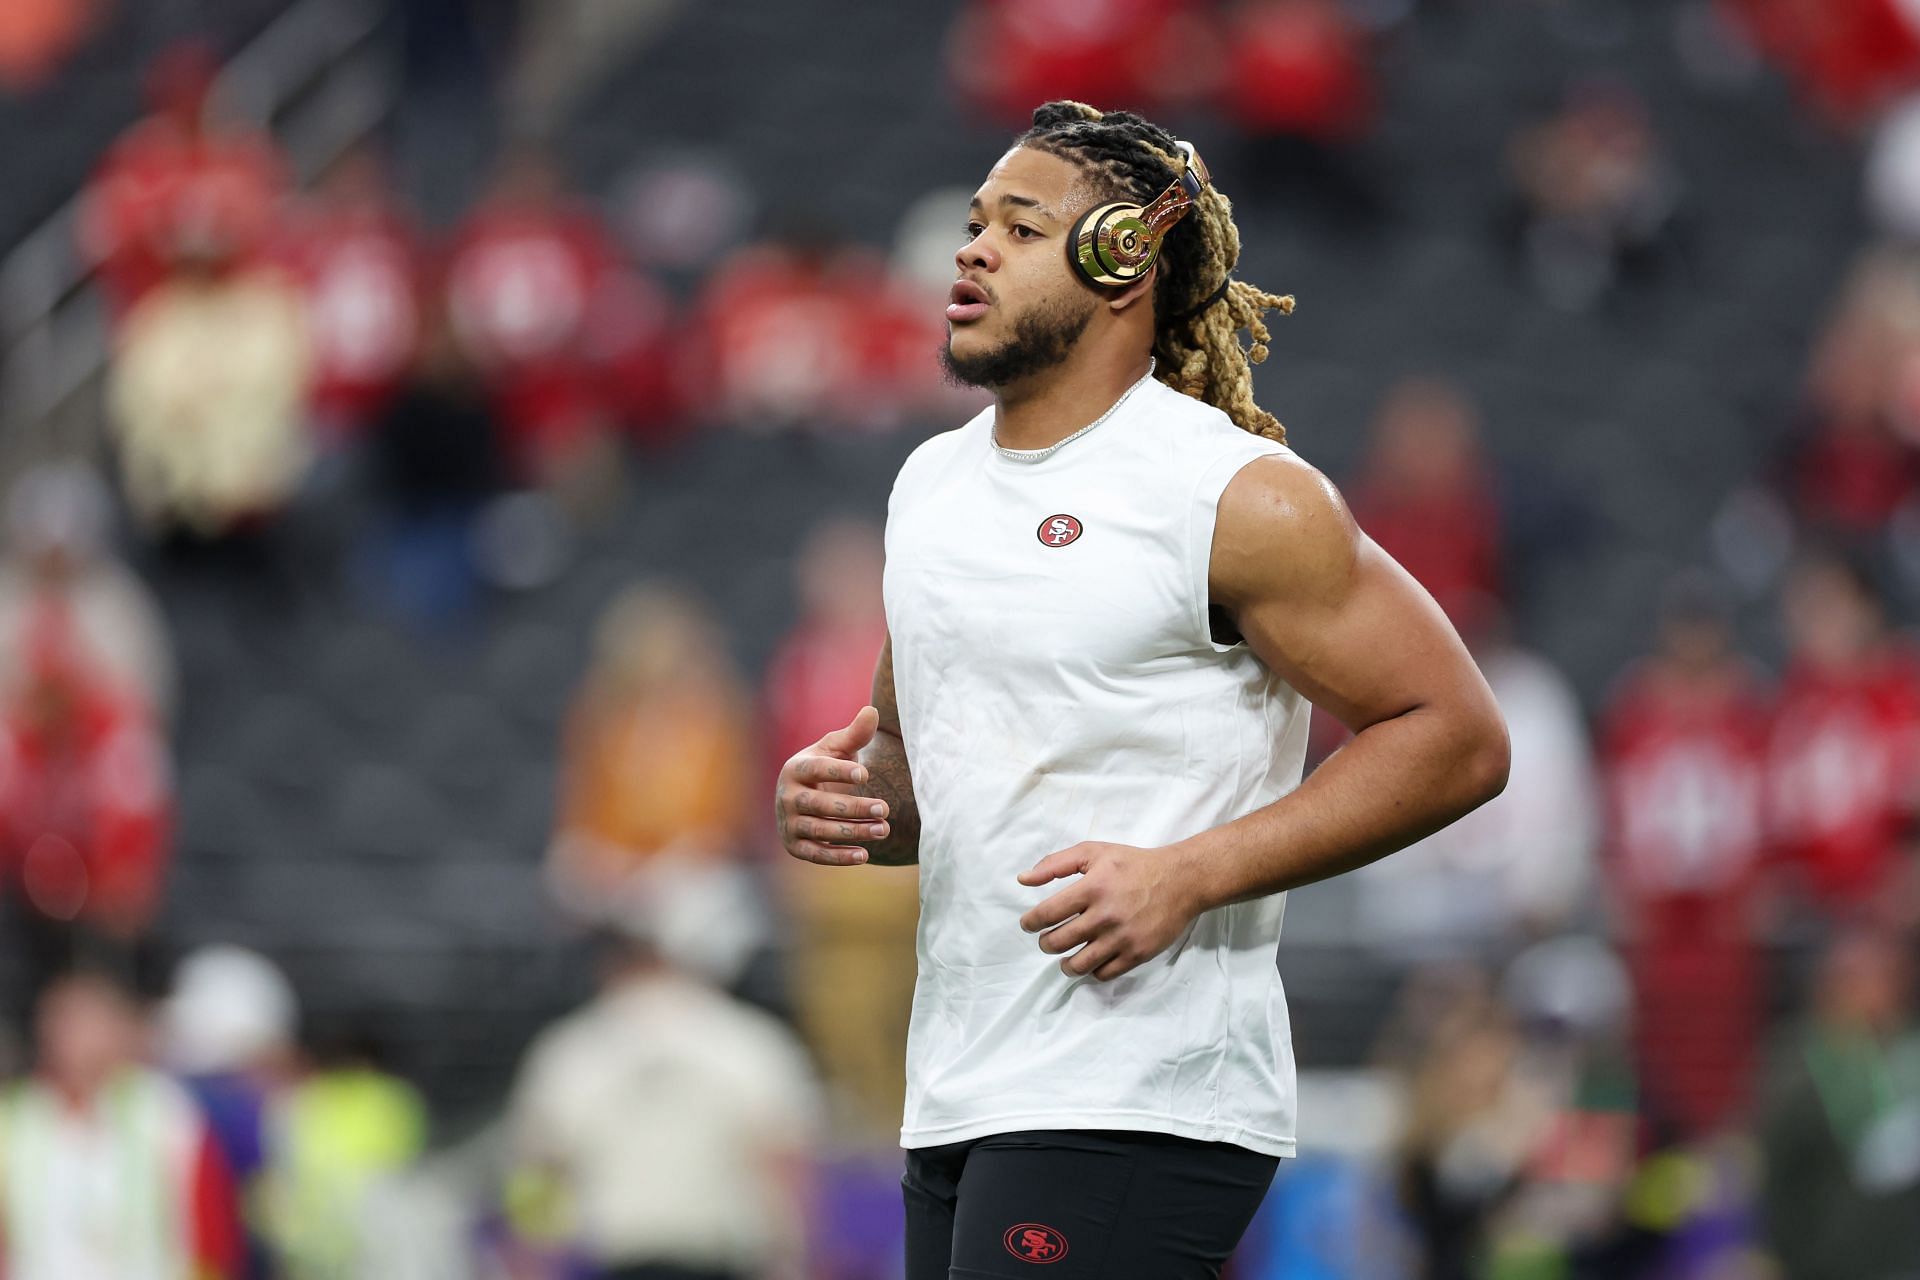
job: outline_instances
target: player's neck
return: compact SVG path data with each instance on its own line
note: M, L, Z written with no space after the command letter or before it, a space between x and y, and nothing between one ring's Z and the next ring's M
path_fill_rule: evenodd
M1119 353L1070 360L1033 379L998 390L996 397L995 435L1001 447L1017 450L1046 449L1105 413L1149 370L1147 354Z

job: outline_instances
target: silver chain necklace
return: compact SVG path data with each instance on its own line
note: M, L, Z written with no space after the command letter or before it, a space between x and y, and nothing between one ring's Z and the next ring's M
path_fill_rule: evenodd
M1152 378L1157 362L1150 356L1148 369L1145 375L1125 391L1118 400L1097 418L1053 444L1040 449L1026 450L1010 449L1000 444L997 435L997 422L990 430L990 441L998 453L1011 460L1024 463L1036 463L1045 459L1064 446L1093 430L1111 417L1139 387Z

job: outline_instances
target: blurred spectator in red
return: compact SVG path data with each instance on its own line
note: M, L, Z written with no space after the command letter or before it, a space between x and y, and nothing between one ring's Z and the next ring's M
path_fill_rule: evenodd
M30 622L22 671L0 704L0 890L13 921L6 931L25 948L31 990L82 959L132 975L160 903L161 881L169 849L172 803L167 749L149 710L136 693L120 685L87 653L71 612L57 599L43 601Z
M29 93L42 85L90 33L102 4L97 0L10 0L0 7L0 86L16 94Z
M1791 572L1782 600L1791 653L1769 742L1767 784L1773 838L1785 862L1799 873L1816 906L1832 915L1900 907L1893 894L1904 882L1920 761L1920 670L1910 649L1889 635L1882 596L1864 568L1840 557L1812 557Z
M811 530L793 563L801 610L800 620L779 645L767 671L764 697L771 778L787 758L852 718L854 712L870 701L875 664L887 632L882 591L883 549L879 530L866 521L848 516L827 519Z
M1495 479L1481 449L1478 409L1461 389L1441 379L1419 378L1402 381L1389 392L1375 418L1368 460L1352 489L1352 510L1366 532L1421 582L1465 635L1479 633L1486 604L1497 604L1501 596L1500 513L1495 497Z
M918 893L917 867L865 867L853 878L817 875L818 869L783 857L781 865L797 934L793 957L794 993L799 1021L834 1092L836 1126L844 1137L864 1145L893 1145L904 1103L905 1037L912 1001ZM875 664L886 634L882 587L883 548L880 530L865 521L832 518L812 530L795 563L803 617L779 647L767 673L763 700L772 751L767 782L787 758L851 719L871 699Z
M676 916L705 910L666 885L649 883L618 934L607 937L599 995L542 1033L530 1047L514 1088L506 1119L523 1201L559 1206L543 1216L571 1224L562 1230L607 1280L803 1280L811 1210L809 1153L819 1139L818 1098L804 1050L782 1023L711 988L679 950L690 931Z
M947 41L947 63L952 80L966 100L1004 126L1025 128L1036 105L1064 97L1105 109L1153 107L1195 97L1210 87L1217 51L1204 8L1188 0L1054 0L1042 5L1016 0L974 0L960 15Z
M1783 1037L1768 1081L1760 1134L1764 1166L1760 1222L1785 1280L1903 1280L1920 1270L1920 1078L1920 1036L1913 1023L1910 939L1861 929L1839 936L1822 961L1806 1022Z
M1636 1045L1643 1109L1663 1133L1685 1140L1711 1135L1743 1117L1760 1033L1762 965L1756 938L1760 876L1765 849L1763 796L1769 707L1758 670L1734 650L1729 622L1709 583L1687 580L1674 584L1664 609L1656 651L1625 672L1611 696L1600 734L1609 805L1606 869L1616 925L1636 990Z
M1519 250L1533 284L1546 300L1569 311L1587 310L1602 302L1625 274L1649 265L1671 227L1679 199L1678 177L1666 158L1645 103L1625 85L1601 81L1573 86L1556 115L1515 135L1508 146L1507 167L1517 203Z
M376 533L368 570L379 596L395 611L428 624L459 620L473 608L478 582L472 532L485 502L504 480L492 407L476 372L442 312L432 314L402 383L383 408L374 428L371 451L375 481L387 505L382 529Z
M714 411L722 421L762 432L803 424L889 429L937 396L940 308L891 276L882 255L848 245L827 227L797 225L777 239L737 251L712 275L698 302L697 329L711 376Z
M69 461L35 466L13 483L6 511L9 539L4 558L0 558L0 698L11 697L15 682L24 677L35 619L50 605L65 609L81 646L116 684L131 691L163 721L171 714L176 676L172 648L158 605L144 584L120 560L109 545L109 498L99 477L82 463Z
M596 369L608 409L638 441L651 445L669 444L688 424L688 407L694 396L672 299L663 287L640 273L628 271L616 275L597 295L590 327L588 356Z
M598 627L593 664L575 696L567 724L558 826L549 855L549 870L558 893L581 917L596 920L619 914L623 890L639 868L665 858L728 876L745 846L753 765L747 697L727 656L727 642L705 610L678 592L656 587L631 587L608 607Z
M143 1025L129 994L104 977L84 974L67 977L47 991L38 1014L38 1073L0 1100L0 1270L11 1280L130 1280L134 1277L192 1277L196 1280L234 1280L240 1264L238 1206L231 1179L207 1125L183 1089L138 1061Z
M322 447L353 441L389 401L415 349L421 325L421 240L409 214L398 204L380 155L370 144L350 151L332 166L311 197L292 208L275 254L303 290L310 359L309 411Z
M146 88L152 113L134 125L110 148L84 193L79 229L81 255L99 269L116 316L125 316L139 299L169 274L172 258L183 241L220 241L242 259L262 248L271 229L286 182L286 166L268 137L248 128L208 121L207 100L218 66L211 49L195 42L169 48L150 67Z
M617 464L609 466L614 407L609 401L606 373L599 364L605 337L597 328L609 304L609 291L636 288L595 211L566 194L557 161L531 143L522 143L504 157L491 189L458 230L449 252L444 285L454 329L489 389L512 467L522 481L578 495L618 474Z
M1805 98L1834 123L1848 125L1870 120L1896 95L1920 81L1920 33L1916 32L1912 8L1901 0L1719 0L1769 59L1781 66Z
M1812 359L1794 448L1786 469L1787 489L1803 517L1824 532L1858 545L1868 542L1920 485L1920 451L1913 443L1920 421L1920 300L1913 282L1913 264L1899 251L1881 250L1862 255L1817 345Z
M311 457L303 414L308 366L307 338L297 291L278 271L248 265L235 241L219 237L181 241L168 280L148 292L123 323L109 371L107 393L129 503L151 528L203 540L218 539L243 527L254 527L278 513L295 493Z
M1338 0L1246 0L1229 13L1225 36L1227 68L1220 91L1224 110L1242 130L1257 136L1281 135L1332 144L1350 142L1366 132L1375 116L1377 97L1364 34L1343 10Z

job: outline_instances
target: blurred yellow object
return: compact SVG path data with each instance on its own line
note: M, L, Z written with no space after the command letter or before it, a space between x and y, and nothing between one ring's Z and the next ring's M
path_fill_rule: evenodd
M366 1241L365 1205L382 1182L405 1171L424 1149L427 1116L419 1095L406 1083L371 1068L356 1067L320 1073L296 1087L280 1108L262 1200L269 1233L282 1257L285 1275L295 1280L316 1280L353 1274Z
M1708 1196L1711 1188L1711 1172L1698 1157L1676 1152L1654 1155L1644 1162L1634 1176L1625 1196L1625 1218L1634 1225L1658 1233L1671 1232L1684 1222Z
M502 1192L502 1209L516 1237L538 1245L560 1245L572 1239L576 1224L573 1200L563 1179L547 1168L523 1166L510 1173Z

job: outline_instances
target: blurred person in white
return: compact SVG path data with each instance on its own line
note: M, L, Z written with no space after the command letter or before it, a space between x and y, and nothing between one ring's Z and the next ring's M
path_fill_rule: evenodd
M1515 644L1499 606L1490 601L1464 611L1484 621L1470 646L1505 719L1513 746L1510 776L1505 792L1455 823L1360 872L1359 920L1365 940L1385 953L1413 961L1464 955L1498 963L1530 938L1561 927L1583 908L1592 879L1599 836L1599 797L1587 726L1572 683L1548 658Z
M50 987L41 1001L37 1024L38 1071L0 1099L0 1272L10 1280L233 1280L241 1274L237 1204L229 1172L203 1116L183 1088L138 1060L144 1025L129 993L99 974L74 974Z
M905 1043L916 977L917 867L870 867L854 879L825 874L809 864L783 859L786 896L795 917L794 992L800 1023L830 1082L845 1136L890 1146L905 1103ZM794 565L803 616L778 649L767 673L763 698L768 729L769 781L784 761L847 721L868 701L874 662L887 636L881 575L884 556L880 529L864 521L837 517L812 530Z
M300 1064L295 1038L299 1013L296 995L286 976L268 958L238 945L222 944L198 948L183 958L174 971L172 990L159 1009L157 1030L161 1058L182 1080L204 1113L243 1202L253 1207L270 1162L275 1107L292 1086ZM268 1241L256 1214L250 1212L245 1227L243 1276L252 1279L272 1275Z
M508 1119L513 1150L524 1176L552 1180L573 1238L606 1280L802 1280L806 1275L810 1151L819 1134L820 1101L803 1046L777 1019L726 996L697 974L702 963L692 930L705 911L684 883L652 871L618 930L609 933L599 995L540 1035L529 1050L513 1092Z
M216 220L196 225L175 243L171 275L132 309L119 336L108 376L107 397L129 503L151 530L209 541L270 519L291 499L307 468L311 452L305 420L309 356L300 294L282 274L247 264L227 230Z
M109 542L109 498L95 471L75 459L39 464L21 475L10 490L6 511L8 546L0 565L0 683L10 684L23 674L32 619L46 605L56 602L66 610L78 639L98 665L124 687L137 691L153 714L165 720L172 707L177 674L171 644L161 612L148 589L117 556Z
M1821 961L1806 1021L1782 1037L1769 1075L1760 1128L1765 1174L1761 1201L1762 1227L1786 1280L1908 1280L1920 1272L1920 1037L1913 1020L1912 938L1866 926L1839 935Z

